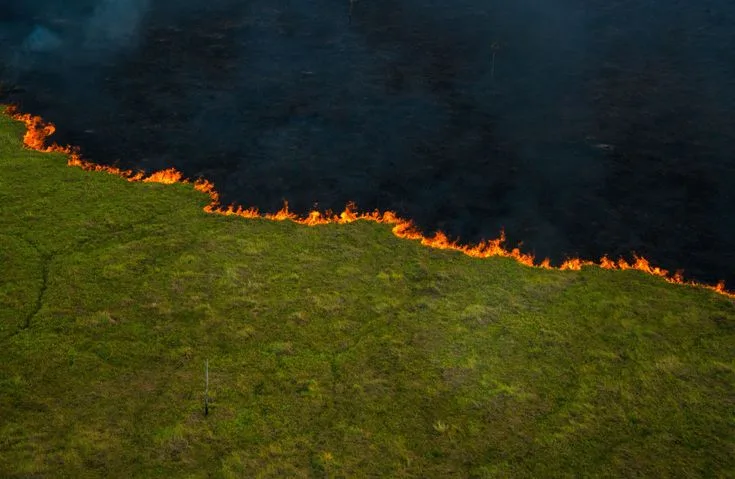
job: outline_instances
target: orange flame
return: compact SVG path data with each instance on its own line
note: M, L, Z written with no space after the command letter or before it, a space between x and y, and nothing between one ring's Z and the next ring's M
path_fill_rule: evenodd
M343 212L337 215L329 211L323 213L314 210L302 219L288 209L288 204L274 214L268 213L261 215L257 208L244 209L240 206L231 205L224 207L219 202L220 198L212 183L201 178L193 182L184 178L182 174L173 168L155 172L148 176L143 173L95 164L81 159L78 149L53 143L47 146L46 139L55 132L55 125L43 121L40 117L21 113L11 105L6 111L13 118L24 123L27 129L24 138L25 147L42 152L60 152L68 155L67 164L91 171L101 171L120 176L130 181L152 182L167 184L179 183L192 184L195 189L208 195L211 202L204 207L204 212L229 216L233 215L250 219L265 219L277 221L289 220L299 224L310 226L335 223L344 224L362 220L394 225L391 232L398 237L418 241L423 245L434 248L459 251L471 257L486 258L494 256L509 257L524 265L546 269L571 270L577 271L586 266L594 266L611 270L636 270L660 277L670 283L705 288L730 298L735 298L735 292L726 291L724 280L713 286L683 279L681 271L670 274L667 270L651 265L647 259L634 255L635 261L631 264L621 258L616 261L604 256L597 263L579 258L568 259L555 269L547 257L537 264L533 255L521 252L519 248L509 250L504 247L505 235L501 230L500 238L480 242L475 245L460 245L457 240L450 240L442 231L437 231L432 238L424 236L410 220L403 219L390 211L381 212L377 210L370 213L358 213L354 203L348 203Z

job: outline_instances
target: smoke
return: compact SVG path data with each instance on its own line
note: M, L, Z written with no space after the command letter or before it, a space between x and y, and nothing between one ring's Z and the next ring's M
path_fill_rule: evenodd
M415 220L427 233L438 228L467 242L496 236L503 227L512 243L523 241L523 249L558 261L567 256L625 255L634 251L667 268L683 268L700 280L735 279L735 204L734 125L735 99L735 6L715 0L692 2L636 2L600 0L455 0L371 0L351 3L331 0L103 0L42 1L6 0L0 19L0 82L12 86L5 98L58 124L57 141L81 146L86 157L95 162L152 170L174 166L189 176L213 179L225 200L273 212L287 199L291 208L302 213L313 207L337 210L353 199L361 209L390 209Z
M0 18L1 45L0 58L13 76L12 80L17 82L23 74L30 72L44 72L59 73L68 68L92 63L136 47L140 34L141 25L149 8L149 0L98 0L93 3L81 1L73 2L13 2Z
M84 48L88 50L108 52L134 47L138 41L140 26L145 14L148 10L149 0L103 0L96 7L87 24L85 31Z
M62 42L58 35L42 26L36 26L24 41L21 49L25 54L30 53L49 52L58 49L62 44Z

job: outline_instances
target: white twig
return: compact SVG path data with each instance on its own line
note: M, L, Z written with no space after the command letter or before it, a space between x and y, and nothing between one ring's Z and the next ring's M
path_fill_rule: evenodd
M205 415L208 415L208 364L208 360L209 359L205 360Z

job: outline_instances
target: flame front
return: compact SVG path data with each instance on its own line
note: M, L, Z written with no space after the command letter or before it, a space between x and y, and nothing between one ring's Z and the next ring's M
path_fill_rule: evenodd
M611 270L636 270L660 277L670 283L705 288L730 298L735 298L735 292L726 291L724 280L713 286L684 280L680 270L671 275L667 270L651 265L647 259L634 255L635 260L632 264L621 258L616 261L604 256L597 263L579 258L569 258L558 267L552 267L547 257L538 264L533 255L520 252L520 248L506 249L504 245L506 238L502 230L499 238L480 242L475 245L461 245L455 240L450 240L442 231L437 231L432 238L424 236L410 220L403 219L390 211L381 212L377 210L370 213L359 213L354 203L348 203L341 213L311 211L306 217L301 218L289 210L287 202L277 213L260 214L257 208L244 209L240 206L230 205L225 207L220 204L220 198L212 183L201 178L192 183L173 167L147 176L143 173L95 164L82 159L77 148L55 144L46 145L47 138L55 132L55 125L43 121L40 117L21 113L11 106L6 109L11 117L24 123L27 129L24 135L24 145L31 149L44 152L60 152L68 155L67 164L90 171L102 171L122 177L130 181L170 184L177 183L192 184L195 189L208 195L211 202L203 208L207 213L241 217L251 219L266 219L276 221L290 220L296 223L311 226L336 223L345 224L363 220L394 225L391 232L398 237L418 241L423 245L434 248L459 251L474 258L486 258L494 256L509 257L524 265L539 268L577 271L586 266L594 266Z

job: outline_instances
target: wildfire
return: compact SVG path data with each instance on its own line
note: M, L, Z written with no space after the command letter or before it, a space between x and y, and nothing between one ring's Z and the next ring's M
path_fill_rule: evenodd
M730 298L735 298L735 292L726 291L724 281L713 286L684 280L680 271L671 274L666 270L652 265L643 257L635 256L632 264L621 258L616 261L604 256L597 262L574 258L566 260L558 267L552 267L548 258L538 263L533 255L521 252L519 248L506 249L504 232L496 239L483 241L475 245L461 245L455 240L451 240L440 230L431 237L424 236L411 221L399 217L392 211L358 212L354 203L349 203L341 213L311 211L306 217L301 218L289 210L287 202L279 212L261 214L257 208L244 208L234 205L222 206L217 192L211 182L201 179L191 182L173 168L155 172L148 176L143 173L95 164L82 159L77 148L52 143L46 146L46 139L55 132L55 125L43 121L40 117L18 112L16 108L9 106L6 111L11 117L24 123L27 129L24 135L24 143L28 148L44 152L59 152L68 155L67 165L90 171L102 171L122 177L130 181L169 184L177 183L192 184L195 189L208 195L211 201L203 210L208 213L252 219L265 219L277 221L289 220L299 224L310 226L336 223L345 224L360 220L364 220L393 225L392 231L397 237L418 241L423 245L434 248L459 251L474 258L486 258L494 256L509 257L524 265L543 269L578 270L586 266L594 266L611 270L636 270L660 277L669 283L700 287L708 289Z

